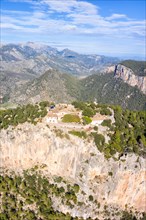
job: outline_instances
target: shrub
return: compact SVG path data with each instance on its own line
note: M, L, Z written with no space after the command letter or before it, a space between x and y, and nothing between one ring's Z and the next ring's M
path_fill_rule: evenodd
M54 181L58 183L61 183L63 179L61 176L58 176L54 178Z
M91 118L87 116L83 116L82 121L83 119L83 124L86 125L91 123L92 121L92 119Z
M73 188L75 193L78 193L80 189L79 185L78 184L74 184Z
M99 144L100 145L105 143L105 139L103 135L101 134L99 134L95 133L94 135L94 139L97 145Z
M102 126L106 126L110 128L111 126L111 120L109 119L105 119L101 124Z
M110 150L110 148L108 147L104 149L104 154L107 159L111 157Z
M86 107L86 103L77 101L72 102L72 105L74 105L74 107L79 109L82 110Z
M91 195L89 195L89 201L93 201L93 196Z
M127 212L126 210L122 212L122 215L121 220L136 220L137 219L133 214L128 212L128 210Z
M51 105L48 101L47 101L43 101L38 104L43 108L48 107Z
M98 126L94 126L94 130L97 131L98 131Z
M58 129L54 129L54 133L55 132L57 137L64 138L65 135L64 134L62 130Z
M109 176L113 176L113 172L109 171L108 174Z
M103 108L100 110L100 114L103 115L110 115L111 117L112 113L108 108Z
M93 117L96 113L91 107L87 107L83 110L82 115L84 116Z
M73 130L68 132L71 134L77 136L84 139L87 138L87 135L85 131L77 131Z

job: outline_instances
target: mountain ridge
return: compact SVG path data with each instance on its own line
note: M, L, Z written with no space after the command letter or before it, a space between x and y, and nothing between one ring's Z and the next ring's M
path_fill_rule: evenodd
M139 110L146 109L146 103L145 101L146 95L142 94L137 87L133 87L123 82L123 80L119 78L114 77L114 73L97 75L98 74L92 75L82 79L78 79L78 78L65 73L60 72L57 70L49 70L41 76L27 83L23 86L17 86L14 91L10 95L10 102L19 104L32 102L33 103L43 100L55 101L57 103L62 102L67 103L71 102L75 100L86 101L96 101L100 103L110 104L115 105L120 105L124 108Z
M27 43L25 44L8 44L1 46L0 50L1 66L1 71L8 71L15 70L16 73L20 73L22 72L26 73L25 69L26 65L30 72L34 70L36 75L40 75L47 70L53 68L58 69L61 71L69 73L75 75L89 75L96 72L101 70L107 66L114 64L120 60L117 58L100 55L86 55L77 53L68 49L63 49L65 50L60 51L47 45L38 45L34 43ZM14 68L13 61L18 68ZM43 68L39 62L43 63Z
M112 104L120 104L123 108L140 109L145 109L145 100L144 102L146 91L146 62L129 60L125 61L121 61L116 58L107 57L98 55L83 55L67 49L60 51L47 45L37 44L29 42L26 44L10 44L2 45L0 49L1 59L2 57L1 66L1 94L5 103L7 101L21 104L22 103L35 102L48 99L52 101L61 102L71 102L74 100L92 101L97 100L98 102ZM117 68L115 72L115 67Z

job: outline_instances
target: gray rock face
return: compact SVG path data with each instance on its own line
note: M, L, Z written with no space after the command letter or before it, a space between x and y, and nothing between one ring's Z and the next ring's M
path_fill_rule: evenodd
M145 192L146 176L145 163L144 159L136 156L132 154L122 158L118 162L112 159L108 160L104 158L103 154L98 151L94 143L90 140L86 141L70 135L70 139L62 138L56 136L54 128L46 126L45 121L35 126L27 123L20 125L14 129L10 128L1 132L1 153L0 155L1 167L11 169L20 172L25 169L31 168L37 164L45 164L46 166L42 172L46 175L54 175L61 176L71 182L79 184L81 189L85 195L79 195L85 203L84 209L80 207L68 210L62 205L59 206L60 211L66 212L68 211L74 216L82 216L86 219L89 215L93 218L97 218L97 206L86 200L88 200L89 195L93 195L94 199L101 204L101 211L106 204L109 207L116 207L124 210L127 205L130 208L135 211L141 212L145 211ZM116 219L119 219L118 215ZM103 219L101 215L101 219Z
M81 76L84 75L89 75L95 72L103 69L104 67L118 62L118 58L107 57L103 56L95 55L85 55L79 54L73 51L66 49L62 51L58 51L57 49L50 47L46 45L41 45L34 43L30 42L25 44L9 44L1 46L0 50L1 66L1 71L13 72L21 74L30 73L34 74L38 76L42 74L46 71L50 69L58 69L61 71Z

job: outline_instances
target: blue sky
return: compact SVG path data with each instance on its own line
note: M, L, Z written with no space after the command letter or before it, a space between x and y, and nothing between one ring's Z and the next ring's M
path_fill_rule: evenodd
M61 49L68 48L81 53L96 54L102 54L114 56L138 56L145 57L145 35L146 23L145 1L143 0L75 0L1 0L1 42L25 42L29 41L46 43L51 46L56 47L61 50Z

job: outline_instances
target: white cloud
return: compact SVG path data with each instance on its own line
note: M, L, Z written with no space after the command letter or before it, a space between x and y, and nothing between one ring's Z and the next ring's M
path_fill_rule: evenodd
M78 28L74 25L64 25L62 28L62 30L71 31L73 31L77 29Z
M52 35L57 36L64 35L64 39L70 35L71 38L78 36L82 36L84 38L88 37L89 35L95 38L101 36L102 36L101 40L107 37L112 38L114 43L114 39L120 39L122 42L122 39L133 39L133 42L139 38L139 45L143 40L145 36L145 20L135 20L131 19L125 14L118 14L114 13L107 17L101 16L97 6L91 3L81 0L42 0L38 1L26 0L8 0L14 2L27 2L33 7L33 11L18 11L2 10L2 15L1 19L2 23L1 28L3 37L6 33L19 35L24 33L37 34L44 36L44 35L48 36Z
M97 8L98 10L97 6L94 5L90 3L84 1L70 0L66 1L68 0L41 0L41 3L47 4L51 10L53 10L57 12L63 12L70 13L74 11L74 12L78 13L91 14L96 14L97 12Z
M98 7L90 3L82 1L72 0L67 1L65 0L41 0L38 2L29 0L23 0L28 3L33 4L45 5L49 6L48 10L44 12L42 9L38 9L32 13L33 12L21 11L13 11L3 10L1 14L7 15L7 17L2 17L2 24L6 21L10 23L15 25L20 24L21 26L32 25L36 25L40 27L47 25L47 23L54 22L56 29L60 30L60 27L56 25L63 25L74 28L66 28L68 29L76 29L75 27L81 28L83 31L83 25L85 30L84 33L89 31L91 34L93 28L93 33L95 33L95 30L100 28L100 32L102 32L109 35L110 30L115 32L117 28L123 30L125 26L126 32L129 27L129 32L133 33L135 29L135 33L143 35L143 32L140 30L143 30L145 25L144 21L135 21L131 20L124 14L113 14L108 17L102 17L98 12ZM58 12L65 12L66 14L59 17L55 18L55 14ZM10 0L13 1L24 2L20 0L18 0ZM51 17L54 10L54 18ZM107 34L105 30L108 30ZM51 9L51 14L50 12Z
M54 1L50 0L42 0L41 3L47 4L51 10L53 10L57 12L67 12L67 13L71 12L71 8L73 7L76 2L76 0L65 1L65 0L60 1L52 0Z
M122 19L125 18L123 19L128 19L127 15L123 14L113 14L109 17L106 17L105 19L110 21L111 20Z

